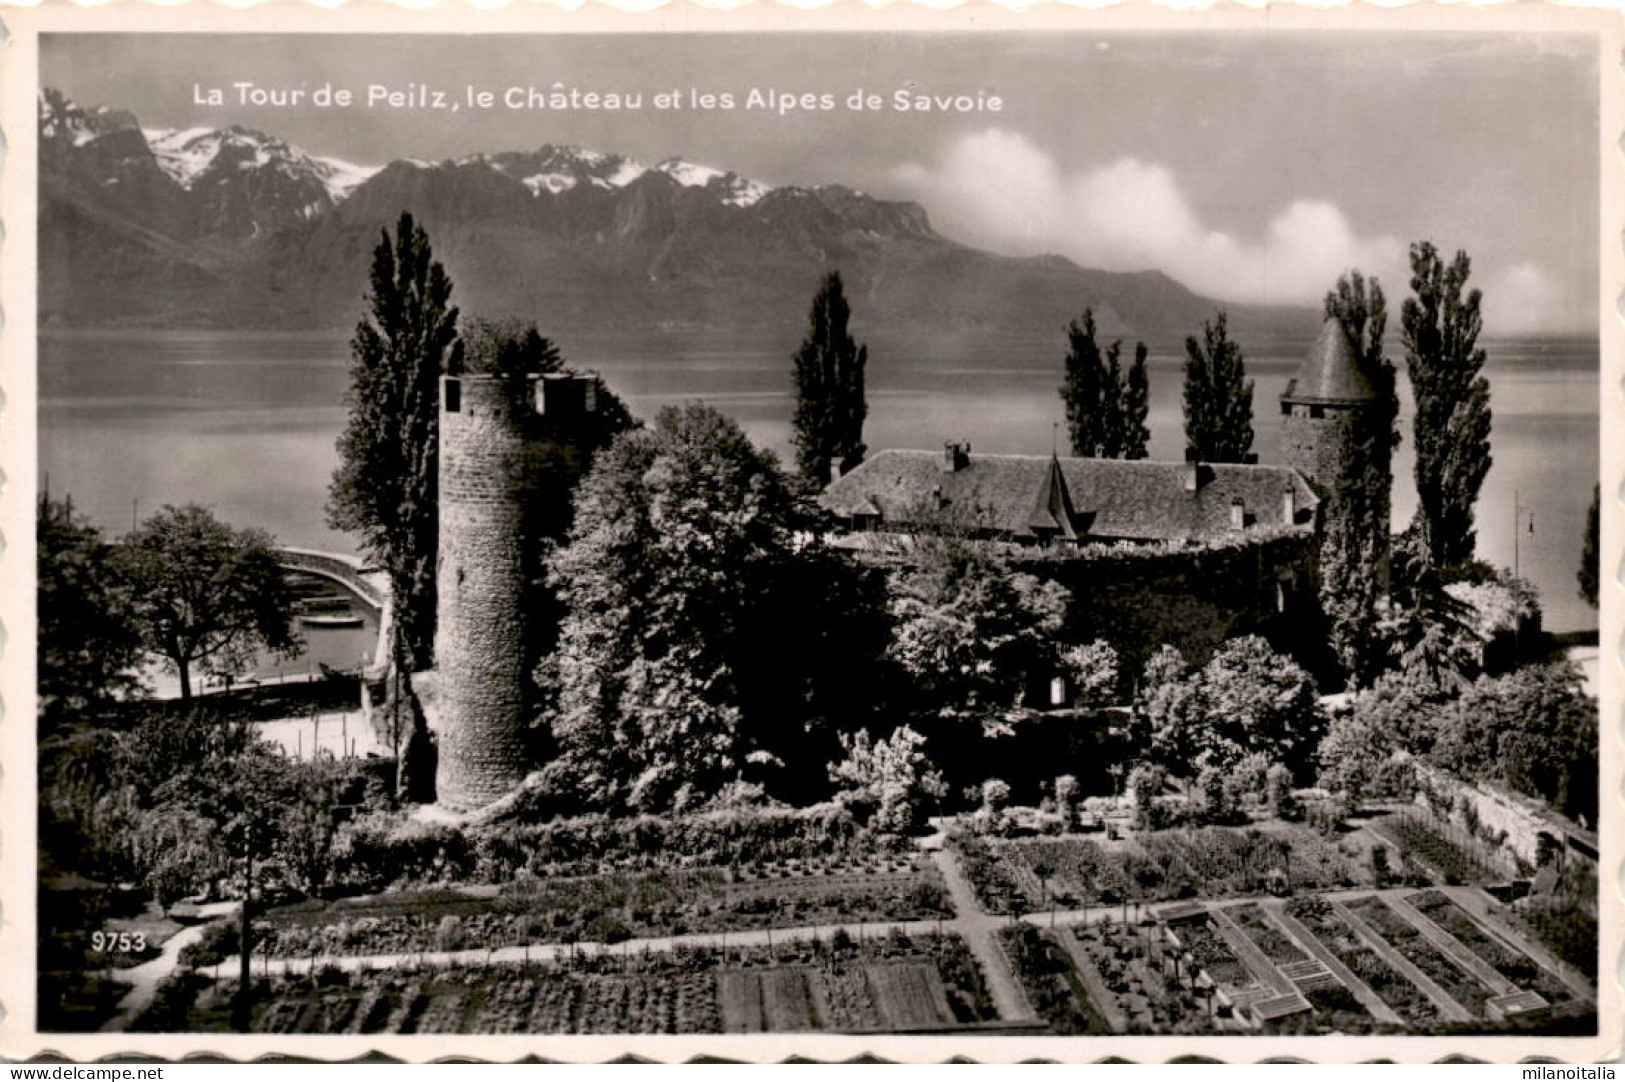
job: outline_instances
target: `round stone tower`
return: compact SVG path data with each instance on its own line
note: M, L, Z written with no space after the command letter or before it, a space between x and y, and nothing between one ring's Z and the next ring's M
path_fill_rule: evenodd
M530 657L527 636L527 525L535 520L537 499L568 499L568 486L539 491L534 483L534 463L541 457L579 473L583 460L580 437L586 416L596 410L596 377L552 374L516 380L480 375L447 376L442 379L439 425L439 505L435 671L413 681L427 720L438 739L437 798L442 805L462 809L482 806L512 790L534 768L526 736Z
M1303 474L1323 498L1336 489L1345 453L1359 444L1364 426L1374 421L1379 398L1339 321L1327 319L1295 376L1281 396L1283 462Z

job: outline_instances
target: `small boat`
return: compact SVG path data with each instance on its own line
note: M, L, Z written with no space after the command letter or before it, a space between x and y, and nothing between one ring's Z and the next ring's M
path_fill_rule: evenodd
M307 614L300 617L300 623L307 627L324 628L353 628L364 626L363 616L346 613L344 614Z

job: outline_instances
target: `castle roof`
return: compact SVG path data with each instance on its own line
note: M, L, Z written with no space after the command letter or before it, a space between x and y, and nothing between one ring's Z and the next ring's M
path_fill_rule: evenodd
M905 529L949 525L1019 540L1047 538L1152 541L1200 541L1234 534L1238 506L1244 526L1261 528L1291 526L1310 529L1319 499L1297 471L1281 466L1137 461L1010 455L945 456L942 452L886 449L829 485L819 502L837 516ZM1285 510L1288 493L1293 507L1290 523Z
M1328 318L1282 397L1294 401L1319 402L1367 402L1377 399L1377 393L1369 380L1346 332L1335 318Z

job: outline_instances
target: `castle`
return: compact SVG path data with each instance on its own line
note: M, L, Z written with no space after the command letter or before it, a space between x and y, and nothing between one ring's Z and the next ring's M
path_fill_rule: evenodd
M1342 468L1381 403L1340 325L1329 319L1281 398L1283 464L1170 462L972 454L968 444L947 444L942 452L883 450L831 484L819 499L840 524L841 544L858 551L885 537L941 528L945 521L1011 547L1012 562L1035 564L1070 588L1078 615L1066 633L1104 636L1135 648L1167 641L1198 652L1235 633L1298 629L1318 586L1317 542ZM534 766L527 736L529 675L527 594L535 571L524 564L537 513L568 499L565 489L538 489L533 463L543 460L555 486L567 486L582 470L599 385L594 375L546 374L516 380L490 376L446 376L442 382L439 463L440 493L436 671L415 675L413 685L439 749L438 799L451 808L477 808L513 790ZM1128 561L1089 559L1091 553L1114 553L1110 542L1159 542Z

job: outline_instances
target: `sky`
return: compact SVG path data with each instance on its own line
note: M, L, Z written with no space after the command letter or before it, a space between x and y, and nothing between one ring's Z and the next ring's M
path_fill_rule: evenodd
M1161 270L1202 294L1226 300L1316 305L1341 272L1354 267L1381 279L1396 309L1408 286L1407 245L1418 239L1470 253L1488 333L1594 330L1598 297L1598 71L1594 39L1578 35L1261 32L1050 32L1041 33L890 33L459 36L50 35L41 46L41 79L80 103L130 109L146 128L244 125L276 135L312 153L375 166L403 156L430 160L567 142L652 163L674 155L773 184L842 183L884 198L919 201L942 234L1006 255L1058 254L1102 270ZM507 108L505 94L529 89L642 95L638 110ZM443 94L447 109L367 103L368 86ZM268 91L304 90L305 100L285 105L243 102L238 82ZM895 108L896 96L965 99L966 112ZM312 104L323 85L352 91L351 106ZM733 108L695 109L693 94L733 95ZM780 112L778 96L813 94L812 107ZM749 108L751 91L775 95L773 108ZM468 102L469 88L494 96L485 108ZM672 92L682 107L658 108L656 95Z

